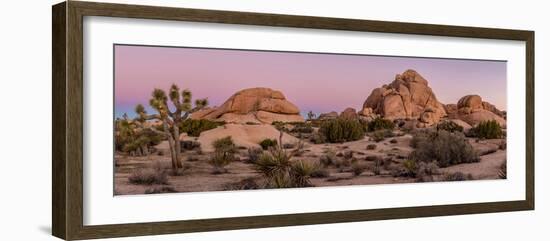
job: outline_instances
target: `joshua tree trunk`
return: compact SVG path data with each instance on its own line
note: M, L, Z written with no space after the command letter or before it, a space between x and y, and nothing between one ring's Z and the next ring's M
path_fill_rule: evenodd
M179 136L180 136L179 132L179 128L175 123L173 126L173 134L175 149L176 160L176 164L178 168L182 168L183 166L179 157L181 153L181 144Z
M176 170L181 166L182 166L179 160L179 156L176 150L176 142L171 133L166 119L163 120L163 125L164 133L166 134L169 144L170 151L171 155L172 167L175 171Z

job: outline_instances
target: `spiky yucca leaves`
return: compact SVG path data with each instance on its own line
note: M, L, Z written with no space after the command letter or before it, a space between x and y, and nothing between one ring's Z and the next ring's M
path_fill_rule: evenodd
M139 104L136 106L135 110L138 116L135 120L139 123L143 124L145 121L155 119L162 121L162 130L158 130L154 128L149 129L162 135L168 140L171 154L172 164L172 168L177 171L179 168L183 168L180 158L181 147L179 138L180 134L180 127L183 121L184 121L188 118L190 114L203 108L208 105L207 99L200 99L195 101L195 107L192 106L192 95L191 91L187 89L180 91L180 88L176 84L172 84L168 91L168 96L164 90L156 88L152 91L151 98L148 104L159 114L148 115L143 105ZM168 103L168 100L170 100L174 110L170 110Z
M271 148L267 153L262 154L258 160L254 164L254 168L261 173L264 178L266 188L280 188L303 187L311 186L310 177L317 170L317 166L301 160L295 161L290 161L295 152L288 152L279 146L275 148Z

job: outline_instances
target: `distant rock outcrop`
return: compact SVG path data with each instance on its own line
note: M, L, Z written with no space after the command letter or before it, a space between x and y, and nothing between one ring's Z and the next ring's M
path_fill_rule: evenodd
M239 91L233 95L219 107L206 109L193 113L191 118L196 119L207 119L219 121L224 121L230 123L244 123L248 122L259 123L265 123L270 124L275 121L288 122L303 122L304 118L300 115L300 111L297 106L287 100L283 94L279 91L268 88L251 88Z
M427 126L432 125L438 122L440 118L446 116L446 112L444 107L437 99L431 88L428 85L428 81L421 76L420 74L413 70L408 70L403 73L396 75L395 79L391 84L374 89L364 103L362 108L370 108L374 113L391 120L398 119L418 119L421 126Z
M337 112L333 111L331 112L325 113L321 113L318 118L320 120L327 120L339 118L337 117L339 116Z
M498 122L502 127L506 128L505 112L497 109L496 107L488 102L483 101L479 95L466 95L459 100L455 107L449 107L453 105L446 105L446 109L450 117L459 119L464 121L472 126L474 126L483 121L487 121L494 120Z

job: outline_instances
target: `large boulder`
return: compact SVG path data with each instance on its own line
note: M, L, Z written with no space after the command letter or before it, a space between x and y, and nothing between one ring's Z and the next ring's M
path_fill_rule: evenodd
M341 118L350 119L357 119L358 117L358 115L355 109L353 108L346 108L345 110L341 112L340 116Z
M408 70L403 73L396 76L393 82L387 85L374 89L364 103L362 108L371 108L375 114L379 114L384 118L392 120L395 119L420 119L421 122L431 126L442 117L446 116L446 112L444 107L437 99L431 88L428 85L428 81L421 76L420 74L413 70Z
M193 113L191 118L198 119L207 119L221 121L225 121L229 123L244 123L248 122L259 123L265 123L270 124L275 121L290 122L303 122L304 118L300 115L300 111L297 106L287 100L282 92L268 88L250 88L239 91L233 95L219 107L207 109Z
M456 113L453 113L453 118L456 118L466 122L473 127L483 121L489 121L494 120L498 122L502 126L500 127L506 128L506 121L503 117L505 112L498 109L490 103L485 101L478 95L466 95L459 100L456 106L457 108Z

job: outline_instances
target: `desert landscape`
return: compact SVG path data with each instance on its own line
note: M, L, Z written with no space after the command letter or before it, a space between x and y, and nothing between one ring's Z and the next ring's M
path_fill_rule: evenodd
M114 190L116 195L263 189L429 182L506 179L506 110L500 110L477 93L460 93L462 97L451 103L441 103L430 86L430 82L414 69L408 69L392 78L385 84L371 90L363 97L364 103L350 103L348 108L321 113L316 113L295 104L280 90L267 86L252 86L240 90L229 96L221 105L210 107L208 99L193 99L192 90L181 89L176 82L168 89L151 89L148 104L134 103L135 113L115 118L115 152L114 159L115 177Z

